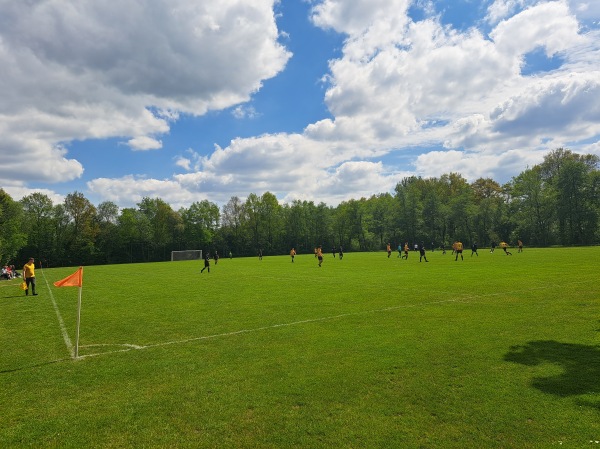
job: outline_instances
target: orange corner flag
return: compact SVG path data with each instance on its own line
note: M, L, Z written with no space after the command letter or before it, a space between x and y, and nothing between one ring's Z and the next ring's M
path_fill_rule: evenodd
M76 272L61 280L54 282L54 286L59 287L64 287L73 286L82 287L83 267L80 267Z

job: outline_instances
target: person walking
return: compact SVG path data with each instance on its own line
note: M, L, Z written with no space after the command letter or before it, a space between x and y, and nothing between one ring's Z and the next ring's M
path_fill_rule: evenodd
M291 259L292 263L294 263L294 259L296 254L295 248L292 248L290 252Z
M478 247L476 242L475 241L472 245L471 249L472 249L471 257L475 254L478 258L478 253L477 251Z
M25 295L29 295L29 289L31 286L32 295L37 296L36 290L35 267L35 262L34 258L30 258L23 268L23 278L26 284Z
M426 252L424 242L421 242L420 246L419 244L420 259L419 261L424 258L425 262L429 262L428 261L426 257Z
M388 242L386 246L387 256L389 259L390 257L392 252L391 248L391 244Z
M318 266L321 267L323 261L323 257L322 248L320 245L317 249Z
M520 240L518 240L518 253L524 252L523 251L523 242Z
M208 252L207 253L204 259L204 267L201 271L202 274L206 269L210 274L210 256Z

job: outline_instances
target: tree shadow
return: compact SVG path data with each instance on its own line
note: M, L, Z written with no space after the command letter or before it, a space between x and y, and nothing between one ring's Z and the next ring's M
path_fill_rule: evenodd
M563 397L593 393L600 393L600 347L551 341L533 341L523 345L511 347L509 352L503 357L507 361L529 366L534 366L544 363L552 363L560 366L564 369L561 374L548 377L537 377L533 379L532 386L543 392ZM595 403L593 406L598 407Z

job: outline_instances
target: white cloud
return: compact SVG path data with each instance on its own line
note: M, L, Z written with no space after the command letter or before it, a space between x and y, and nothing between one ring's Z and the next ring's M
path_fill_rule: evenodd
M131 175L116 179L98 178L87 183L88 189L93 193L103 198L103 201L111 201L117 204L121 207L134 207L145 197L153 198L158 197L170 204L172 208L176 210L182 207L187 207L193 202L207 199L207 197L198 192L191 192L182 187L179 183L173 180L158 180Z
M437 2L424 2L430 19L412 22L407 15L409 0L325 0L314 3L313 24L342 33L346 36L340 58L330 61L325 101L333 118L307 124L303 133L279 133L237 139L203 157L192 150L173 159L175 165L188 172L165 179L135 176L89 181L88 188L102 198L132 206L144 196L159 196L175 206L203 199L224 203L231 197L270 191L285 201L307 199L334 204L344 200L392 190L396 182L406 175L438 176L455 170L471 180L484 176L504 180L541 161L545 152L558 146L571 146L597 151L597 141L600 134L600 32L581 27L581 17L598 17L596 1L495 0L484 18L494 27L488 34L473 27L463 32L440 24L433 9ZM10 166L0 166L0 179L23 179L9 174L17 168L43 180L72 179L82 174L82 165L68 158L63 143L73 139L113 137L123 138L135 149L156 149L180 113L196 115L231 106L234 117L250 118L258 114L246 100L265 80L281 71L290 55L278 45L271 1L155 2L159 9L151 9L149 1L126 1L118 7L86 0L66 7L57 1L40 3L0 1L5 10L0 23L0 45L0 61L7 70L0 73L0 80L13 87L0 96L0 132L11 137L20 157L24 148L41 163L27 166L15 158ZM560 66L525 77L522 71L527 54L540 48L560 60ZM385 162L387 156L425 146L428 150L399 169ZM66 27L64 35L55 31L60 22ZM0 142L0 152L8 152L9 146ZM82 43L73 37L82 32Z
M512 150L501 153L491 152L477 153L454 150L447 151L434 151L420 155L416 160L416 172L424 177L438 177L442 174L452 172L459 173L471 182L479 178L491 178L500 182L503 180L507 181L527 168L542 162L545 151L525 150Z
M12 178L14 172L27 176L30 181L55 182L71 180L82 175L81 163L67 158L63 145L75 140L116 137L125 138L131 148L138 150L159 149L162 142L156 137L169 131L169 122L178 118L180 112L199 116L211 109L222 109L247 100L252 93L259 89L263 80L274 76L283 69L290 55L277 41L278 35L272 8L274 0L223 0L216 2L125 0L118 2L102 2L83 0L72 3L56 0L40 2L16 2L12 0L0 0L0 86L0 130L3 136L11 136L12 142L0 141L0 155L4 159L12 153L19 154L10 166L2 164L0 171L0 184Z
M128 145L134 150L138 150L142 151L147 150L153 150L162 148L162 142L154 138L147 136L139 136L134 138L133 138L128 141Z
M189 158L181 157L183 156L178 156L174 158L175 162L175 165L182 168L187 171L189 171L191 167L192 162Z
M236 107L232 110L232 114L235 118L240 119L248 118L251 119L259 117L261 115L256 111L254 107L246 105L241 105Z

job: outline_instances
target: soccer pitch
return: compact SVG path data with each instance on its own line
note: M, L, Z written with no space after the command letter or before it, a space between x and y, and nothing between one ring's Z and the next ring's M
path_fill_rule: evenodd
M77 267L36 270L39 297L25 297L15 281L0 281L0 447L404 448L419 447L454 448L595 447L600 437L600 247L511 250L513 256L480 248L478 257L464 250L464 261L441 251L427 252L428 264L411 251L407 261L384 253L347 253L342 261L326 253L320 269L313 254L298 254L292 264L289 256L223 259L201 274L202 261L84 267L79 353L74 359L78 288L55 288L52 283L72 273Z

